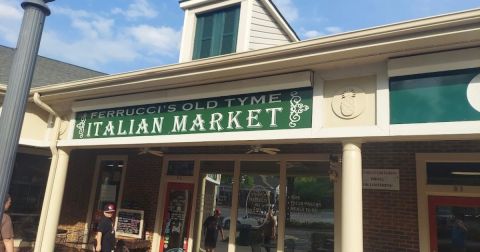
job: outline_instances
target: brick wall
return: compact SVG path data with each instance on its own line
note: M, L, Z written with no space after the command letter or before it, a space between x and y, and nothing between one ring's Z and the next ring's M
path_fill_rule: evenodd
M162 158L150 155L138 155L134 152L125 150L74 150L71 154L69 164L61 215L59 224L59 228L65 229L71 232L76 232L84 229L85 225L91 188L92 188L96 158L100 155L127 155L128 157L122 202L127 203L134 208L145 210L145 231L153 232L155 223L155 217L161 172Z
M443 153L480 152L480 141L441 141L437 142L400 142L378 143L367 143L362 146L363 166L364 169L398 169L400 173L400 191L363 190L364 236L364 251L373 252L378 252L419 251L417 207L416 172L415 153Z
M159 190L161 174L162 158L151 155L130 155L129 157L125 181L123 198L123 202L129 202L140 209L144 210L144 218L145 230L153 233L156 216L157 202Z
M76 230L83 229L86 221L85 217L87 213L91 186L93 182L92 180L95 166L96 156L91 151L79 150L75 150L71 152L63 200L60 219L60 228L71 230Z
M414 152L403 149L397 150L393 150L382 144L365 144L362 149L363 169L398 169L400 173L400 191L368 190L363 190L364 238L364 247L365 251L373 252L402 251L418 251L417 193L416 188L415 156Z

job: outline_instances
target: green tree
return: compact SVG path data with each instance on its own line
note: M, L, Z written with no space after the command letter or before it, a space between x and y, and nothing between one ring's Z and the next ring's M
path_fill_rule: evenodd
M254 180L252 176L242 175L240 179L241 185L244 188L249 188L253 187L254 183Z
M329 178L323 177L296 177L294 183L294 194L300 196L302 200L307 201L319 201L323 198L333 197L333 186L329 180Z

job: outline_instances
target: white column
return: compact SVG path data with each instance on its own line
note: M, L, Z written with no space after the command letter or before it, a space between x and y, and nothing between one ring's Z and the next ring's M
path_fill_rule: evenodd
M233 188L232 189L232 200L231 202L232 204L230 216L230 223L229 238L228 251L231 252L236 250L236 237L237 223L238 213L239 202L240 180L240 161L236 159L234 166L234 174L232 184Z
M40 251L51 252L49 251L54 251L55 245L55 240L57 232L57 228L59 221L65 185L67 174L69 158L70 149L58 149L59 153L57 169L55 173L55 176L46 219L44 232L43 239Z
M43 239L44 232L47 214L48 214L48 209L51 195L56 171L58 163L58 150L56 145L58 134L60 128L61 120L59 117L56 117L55 122L54 128L51 141L51 150L52 154L47 183L45 190L44 195L42 206L41 213L37 230L37 234L36 236L34 252L40 252L41 246Z
M342 174L341 211L341 252L363 252L363 225L362 202L362 168L361 147L361 143L352 141L343 142Z

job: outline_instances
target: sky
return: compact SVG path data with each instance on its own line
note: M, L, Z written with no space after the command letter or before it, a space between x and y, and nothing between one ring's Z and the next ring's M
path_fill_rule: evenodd
M52 12L46 19L39 54L43 56L110 74L126 72L178 63L179 51L184 14L176 0L57 0L48 4ZM480 8L480 0L333 0L273 0L279 9L298 35L303 40L363 29L432 16L472 9ZM21 0L0 0L0 45L15 47L24 10L20 7Z

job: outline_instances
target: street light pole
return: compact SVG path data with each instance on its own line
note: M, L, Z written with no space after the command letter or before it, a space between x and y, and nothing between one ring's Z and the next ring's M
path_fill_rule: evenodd
M46 3L54 0L25 0L20 4L24 10L24 14L16 49L13 60L10 72L7 89L2 107L0 118L0 202L0 217L3 216L3 204L9 187L15 159L27 101L32 80L34 69L46 16L50 15L50 11Z

